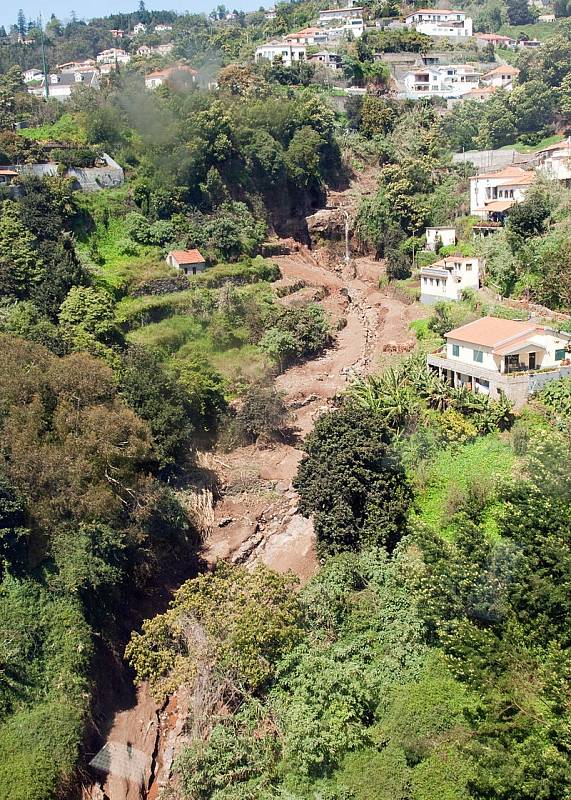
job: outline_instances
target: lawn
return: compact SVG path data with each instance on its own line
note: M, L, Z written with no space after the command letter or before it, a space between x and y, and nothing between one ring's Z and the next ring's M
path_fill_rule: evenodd
M417 501L417 514L419 519L431 528L446 537L451 536L452 530L448 518L455 499L464 492L473 484L491 486L497 479L509 476L516 462L516 457L508 443L498 435L490 434L471 443L443 450L427 465L421 476L417 476L419 483L419 489ZM499 506L494 500L493 493L484 514L484 526L492 537L497 534L496 516Z
M557 33L561 24L565 20L559 19L554 22L538 22L528 25L516 25L512 26L505 24L499 29L498 33L502 35L509 36L515 39L521 38L521 34L526 34L531 39L536 39L542 42L550 38Z
M536 144L532 145L525 145L517 142L514 144L507 145L500 149L514 149L518 152L524 154L537 152L538 151L553 144L563 141L564 137L563 135L552 135L543 139Z

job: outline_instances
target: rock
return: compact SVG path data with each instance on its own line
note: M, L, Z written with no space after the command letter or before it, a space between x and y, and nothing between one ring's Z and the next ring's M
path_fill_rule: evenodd
M218 522L218 528L222 528L230 524L234 521L232 517L222 517Z
M311 403L312 403L319 399L318 395L314 394L311 394L306 397L299 400L290 401L289 406L290 408L295 409L304 407Z

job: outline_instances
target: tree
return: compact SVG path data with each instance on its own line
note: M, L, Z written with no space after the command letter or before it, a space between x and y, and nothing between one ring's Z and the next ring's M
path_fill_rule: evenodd
M510 25L525 25L533 23L535 20L535 16L531 11L529 5L528 0L507 0L507 11L508 21Z
M192 459L194 427L192 421L193 414L191 400L184 388L173 373L166 370L156 352L140 347L130 347L124 357L120 373L119 390L125 400L149 426L153 436L156 461L160 469L171 468Z
M508 240L514 253L528 238L541 235L545 230L547 221L552 211L552 204L547 194L542 188L530 190L523 202L515 205L510 212L507 225Z
M320 184L320 171L321 149L324 143L320 135L309 126L304 126L294 133L285 155L285 161L289 176L293 182L298 188L307 190Z
M294 484L300 495L300 511L307 516L313 515L319 550L323 555L370 546L384 546L392 550L406 529L406 516L412 495L405 473L396 456L390 454L391 432L384 422L361 409L349 407L321 416L304 444L306 454L300 463Z
M105 291L89 287L73 286L61 305L58 317L60 325L65 336L72 342L78 343L82 341L85 334L97 341L105 343L112 342L116 334L116 328L114 314L114 303L112 297Z
M154 695L160 697L184 684L191 685L201 680L216 699L232 701L237 692L260 692L268 683L280 658L302 637L300 611L291 575L279 575L259 564L252 571L220 561L213 571L186 582L177 592L170 608L166 613L144 623L142 633L134 633L126 651L126 657L134 668L138 682L148 680Z
M0 218L0 292L5 295L21 298L28 297L31 288L42 281L45 275L45 269L41 258L38 253L37 240L22 222L18 206L14 201L5 201L2 208L2 214Z
M247 443L252 443L261 438L272 439L279 435L289 420L289 414L282 397L273 386L266 386L259 384L254 384L246 391L236 415L236 424L238 439Z
M22 9L19 8L17 18L17 28L20 36L23 40L26 34L27 28L26 18L24 13Z

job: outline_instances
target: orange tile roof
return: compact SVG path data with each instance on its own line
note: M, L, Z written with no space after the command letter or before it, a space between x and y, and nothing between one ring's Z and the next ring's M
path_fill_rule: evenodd
M445 334L446 338L454 339L494 349L506 345L512 340L517 340L522 337L543 331L543 328L535 323L491 317L487 316L455 329Z
M509 166L511 167L506 167L496 172L483 173L471 177L470 180L487 179L499 179L505 181L511 185L523 185L532 183L535 179L535 173L528 171L516 166Z
M484 78L498 74L519 75L520 70L508 64L504 65L500 65L490 71L484 75Z
M168 254L174 258L178 264L188 265L186 264L198 264L205 263L205 260L198 249L194 249L192 250L173 250Z
M0 168L0 174L4 175L13 176L17 176L19 173L16 171L12 170L8 168Z

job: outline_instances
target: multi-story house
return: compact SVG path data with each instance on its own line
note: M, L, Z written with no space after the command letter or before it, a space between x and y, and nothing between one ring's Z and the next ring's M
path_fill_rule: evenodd
M123 48L110 48L99 53L96 58L97 63L112 65L117 63L122 64L130 63L131 57Z
M470 64L453 64L451 65L441 65L429 66L409 71L404 77L403 81L406 99L417 99L429 96L439 96L449 98L460 97L479 85L480 75Z
M424 8L413 11L405 17L405 24L409 27L413 27L419 32L431 36L438 36L458 38L472 36L473 26L472 18L468 17L464 11Z
M547 382L571 375L571 334L557 331L532 321L523 321L484 317L445 334L446 344L442 350L427 356L428 367L454 386L462 386L497 399L502 392L518 408L525 404L529 396L540 390Z
M516 166L510 166L495 172L483 173L470 178L470 214L493 222L502 222L508 210L515 204L524 200L528 189L535 179L535 173Z
M46 91L46 83L43 77L33 85L28 87L28 92L38 97L47 97L59 100L67 100L79 86L85 86L97 89L99 88L99 73L94 70L87 72L77 72L55 73L48 75L47 92Z
M455 302L462 299L462 292L466 289L476 290L480 288L480 278L482 263L479 258L458 256L451 256L442 259L429 266L423 267L420 272L421 290L420 301L425 304L433 304L440 301L450 301Z
M513 82L519 74L519 69L508 64L504 64L496 67L482 76L482 81L488 85L498 88L511 89Z
M285 41L272 41L256 48L255 55L255 61L259 62L263 60L267 60L271 62L278 57L285 66L290 66L294 63L306 60L306 45L295 44Z
M537 169L550 178L558 180L569 186L571 183L571 136L562 141L544 148L536 153Z

